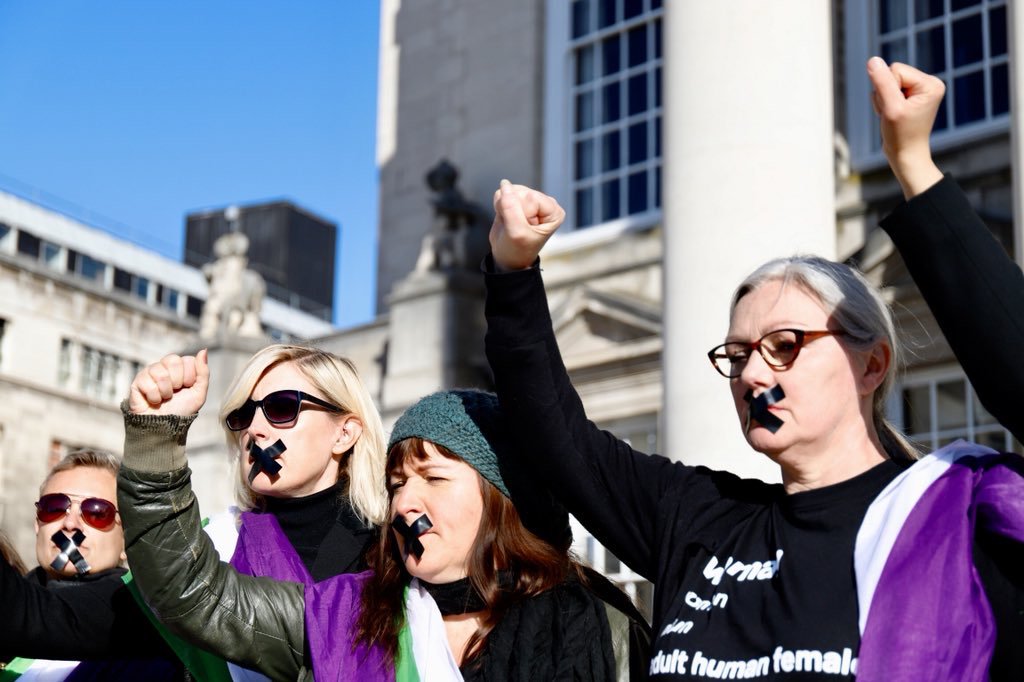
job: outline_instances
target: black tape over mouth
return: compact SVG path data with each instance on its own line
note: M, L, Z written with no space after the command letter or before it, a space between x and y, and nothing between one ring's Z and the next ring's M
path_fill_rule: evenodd
M261 471L270 476L277 475L283 466L275 460L286 450L286 446L279 438L275 443L265 448L260 448L254 440L250 445L249 450L249 454L253 461L248 476L248 482L251 485L255 478Z
M748 390L743 399L749 403L744 433L749 432L752 425L752 420L755 420L774 435L785 422L767 408L782 400L785 396L783 389L778 384L754 397L752 389Z
M73 564L78 574L86 574L92 569L79 550L86 537L81 530L76 530L70 538L61 531L55 532L51 539L60 551L56 558L51 562L50 567L57 571L61 571L69 562Z
M425 549L418 538L432 528L432 523L426 514L423 514L410 525L405 522L404 518L398 514L390 525L403 536L404 541L405 553L414 555L419 560L422 556Z

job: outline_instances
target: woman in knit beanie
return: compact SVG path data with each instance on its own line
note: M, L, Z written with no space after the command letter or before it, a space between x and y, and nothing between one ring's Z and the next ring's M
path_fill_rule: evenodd
M643 622L632 606L602 592L600 578L581 580L582 570L569 558L568 514L545 493L521 484L520 455L507 436L494 396L476 391L448 391L423 398L398 420L388 446L386 523L368 558L369 571L300 582L252 577L221 561L200 526L200 514L191 490L180 417L158 416L144 438L126 437L126 463L119 478L119 500L129 553L141 592L168 630L218 656L274 679L357 680L614 680L627 670L616 663L616 654L632 662L633 647L613 638L609 620ZM259 563L288 561L273 544L262 543L246 556Z
M395 656L405 619L410 627L418 667L423 656L432 670L444 664L459 670L465 679L614 679L616 666L604 604L581 582L579 568L567 551L571 540L567 513L546 492L525 483L519 457L500 416L495 395L469 389L432 393L408 409L396 422L389 441L387 472L393 533L383 534L369 561L376 577L363 588L356 641L378 644ZM442 633L447 642L430 643L421 654L419 645L427 632Z

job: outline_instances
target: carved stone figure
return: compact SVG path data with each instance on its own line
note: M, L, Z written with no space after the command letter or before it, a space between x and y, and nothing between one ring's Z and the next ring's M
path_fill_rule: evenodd
M426 174L426 184L436 194L430 199L435 209L435 223L433 228L424 238L415 268L415 272L472 268L476 267L487 250L485 215L479 205L466 199L456 187L459 171L448 160L442 160Z
M260 313L266 286L262 276L247 268L248 238L240 232L231 232L218 238L212 247L217 260L203 266L202 270L209 284L208 296L203 308L200 320L199 337L208 339L231 335L258 338L263 336Z

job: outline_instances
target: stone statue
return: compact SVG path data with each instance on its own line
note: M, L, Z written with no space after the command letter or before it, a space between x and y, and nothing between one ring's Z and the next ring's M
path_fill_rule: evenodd
M442 160L426 174L426 183L434 193L431 202L435 209L435 223L433 228L424 238L415 268L416 273L434 270L469 269L477 267L480 260L487 252L487 227L484 213L479 205L466 199L456 187L458 169L446 160Z
M202 271L209 284L208 295L201 314L199 337L209 339L231 335L245 337L260 338L264 336L260 319L260 312L266 288L263 278L257 273L247 268L248 239L242 232L231 232L218 238L214 243L213 250L217 260L203 266Z

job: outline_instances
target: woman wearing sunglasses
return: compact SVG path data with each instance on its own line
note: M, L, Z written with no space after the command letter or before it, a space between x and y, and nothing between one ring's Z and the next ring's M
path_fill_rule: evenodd
M280 551L281 533L247 538L247 560L263 570L246 572L279 577L292 582L255 580L218 561L210 541L201 533L183 448L184 435L205 394L207 370L203 353L196 358L165 360L142 371L133 384L126 412L126 459L119 494L128 529L128 550L141 590L169 629L211 651L276 679L426 680L491 679L614 679L617 670L605 604L581 584L579 568L568 559L568 517L546 494L522 485L523 475L505 454L511 446L492 395L474 391L451 391L426 397L403 414L394 427L387 462L389 532L382 533L371 555L370 571L312 582ZM273 392L255 401L275 420L277 406L266 402ZM301 409L291 428L322 412ZM227 419L247 421L253 406Z
M589 422L559 355L538 263L539 250L565 217L554 198L504 181L496 194L487 283L487 350L504 410L513 423L530 425L532 447L524 449L538 476L612 553L655 583L654 631L649 673L665 679L744 678L896 680L951 680L1021 679L1024 671L1007 662L996 637L1019 638L1019 618L994 605L1007 594L1021 595L1020 559L1024 552L1024 471L1019 458L960 441L922 458L885 418L885 401L899 358L891 314L880 294L854 269L816 257L785 258L766 263L746 278L733 294L727 338L707 354L730 391L746 442L781 466L782 485L771 485L640 453ZM978 542L984 535L998 537L998 544Z
M220 412L236 462L235 489L239 513L215 518L207 529L222 557L241 573L312 585L336 575L358 572L365 568L364 556L386 514L383 429L371 397L350 362L323 351L296 345L274 345L261 350L244 366L228 390ZM144 369L133 383L126 407L126 423L133 426L126 450L134 443L150 443L144 451L166 449L164 421L140 418L145 415L169 413L194 416L205 402L209 376L205 350L194 357L168 356ZM232 676L249 676L234 664L263 668L271 677L280 678L275 669L260 665L265 653L253 641L261 641L259 633L251 633L253 640L234 640L225 650ZM231 629L216 618L200 624L206 634L223 641ZM146 562L132 570L145 593L155 572ZM292 659L302 661L302 630ZM253 610L263 613L266 607L252 604Z

